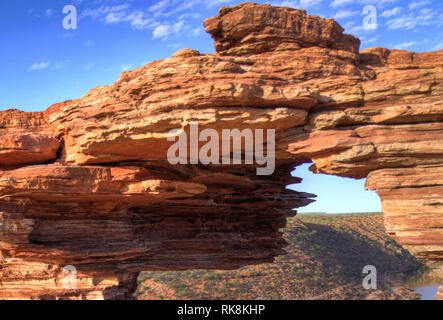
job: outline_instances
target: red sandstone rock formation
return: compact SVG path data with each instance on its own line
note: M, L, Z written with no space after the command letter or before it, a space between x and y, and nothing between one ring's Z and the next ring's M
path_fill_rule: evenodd
M171 57L122 74L114 85L93 89L80 99L57 104L43 112L27 113L12 110L0 112L0 298L71 299L128 299L135 288L137 274L143 270L182 270L191 268L228 269L270 261L283 252L284 243L279 230L285 226L285 218L296 213L291 209L312 203L312 194L287 190L284 186L301 181L289 175L293 166L313 161L312 171L357 178L368 177L367 187L378 192L382 200L387 232L419 257L443 261L443 51L419 54L405 51L376 48L359 52L359 39L345 33L335 21L308 15L302 10L251 4L221 9L219 15L204 22L206 29L215 40L216 54L204 54L188 49L179 51ZM276 172L270 176L256 176L255 166L195 165L170 165L166 160L169 130L179 128L189 130L190 121L198 121L201 129L276 129ZM64 269L67 264L77 268L77 286L76 290L63 288Z
M436 300L443 300L443 286L440 286L437 293L435 297Z

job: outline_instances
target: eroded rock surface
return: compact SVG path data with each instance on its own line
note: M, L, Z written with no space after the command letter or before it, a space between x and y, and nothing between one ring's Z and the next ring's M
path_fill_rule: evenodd
M0 298L71 299L128 299L135 290L137 273L144 270L228 269L271 261L285 250L281 230L294 209L309 204L315 195L287 190L284 186L301 181L289 175L294 166L313 161L312 171L357 178L368 177L367 188L376 190L381 197L388 233L418 256L434 260L443 260L443 51L418 54L406 51L377 48L359 51L359 39L347 34L335 21L306 15L305 11L266 5L245 4L221 9L219 15L204 21L206 29L215 40L216 54L202 54L190 49L181 50L171 57L122 74L114 85L95 88L79 99L54 105L44 112L27 113L11 110L0 112ZM170 165L166 158L171 143L167 139L170 130L179 128L188 132L191 121L198 121L200 129L276 129L276 170L272 176L257 176L254 165ZM76 289L67 289L62 280L66 278L64 266L76 266L78 282Z
M435 297L436 300L443 300L443 286L440 286L438 289L438 291Z

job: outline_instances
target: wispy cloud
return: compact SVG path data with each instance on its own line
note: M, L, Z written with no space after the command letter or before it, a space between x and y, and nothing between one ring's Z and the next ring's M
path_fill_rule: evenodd
M380 8L386 7L388 5L400 1L398 0L335 0L330 3L330 6L336 8L342 6L354 4L365 5L374 5Z
M204 33L204 29L202 27L198 27L194 29L193 28L192 34L194 37L199 36L199 35Z
M197 31L186 26L185 18L200 18L199 14L193 14L185 13L173 19L168 19L172 12L178 12L184 9L184 3L177 0L161 0L142 10L140 9L136 10L132 8L129 3L112 6L101 6L97 8L83 10L81 14L81 18L89 17L101 21L107 25L122 23L128 23L134 29L144 30L145 29L152 30L152 35L154 39L167 39L169 36L177 34L184 30L189 31L191 35L197 35ZM185 2L187 6L191 7L199 3L204 3L204 0L194 0Z
M122 65L120 69L122 72L131 70L133 67L130 65Z
M401 7L395 7L395 8L388 10L383 11L381 15L383 17L388 18L396 15L399 14L402 9Z
M126 3L127 4L123 4L114 6L103 6L96 8L93 9L89 8L83 10L79 16L80 19L87 17L90 17L95 19L100 18L108 14L112 13L121 12L129 8L130 5Z
M352 4L355 1L353 0L335 0L329 5L333 7L338 7L344 5Z
M156 23L153 18L148 18L144 12L140 11L134 11L130 12L122 11L117 12L112 12L105 15L103 19L106 24L122 23L123 22L129 23L133 28L138 29L143 29L149 26L151 26Z
M169 0L161 0L148 8L148 11L152 12L154 15L155 16L160 16L168 6L169 5L171 1Z
M153 39L164 39L168 38L171 34L176 34L180 33L185 26L185 21L181 20L173 24L164 23L157 26L152 33Z
M165 24L163 24L158 26L154 29L152 36L153 35L154 40L155 39L162 38L164 39L168 37L170 33L170 26Z
M288 0L284 1L273 1L269 2L271 5L285 7L289 7L301 9L302 8L309 8L319 4L323 1L321 0Z
M333 17L335 19L342 19L352 17L360 14L360 12L358 11L343 10L339 10Z
M303 6L304 4L304 6L315 5L321 3L321 0L301 0L300 4Z
M361 37L364 35L369 35L374 33L377 29L373 28L365 28L361 22L351 21L346 22L343 26L346 32L347 33Z
M392 19L388 20L387 23L388 29L392 30L399 29L411 29L417 26L426 26L434 24L438 24L442 22L438 18L434 19L436 12L430 9L424 8L426 9L421 9L419 13L411 13Z
M443 49L443 42L440 42L431 49L433 51L435 51Z
M45 62L35 63L27 70L32 71L42 70L48 68L50 66L51 62L47 61L49 62Z
M411 41L409 42L405 42L394 46L394 49L407 49L415 46L419 44L420 43L415 41Z
M421 7L426 5L430 3L430 1L428 0L422 0L420 1L415 1L411 2L408 6L410 10L413 10Z
M374 5L380 8L382 8L390 4L400 1L400 0L359 0L360 5L361 4L368 5ZM402 0L403 1L405 0Z
M112 6L103 6L93 9L89 8L82 11L80 15L80 19L85 19L83 18L89 17L93 19L98 19L106 24L126 23L130 24L132 28L137 29L143 29L155 23L153 19L149 17L145 12L138 10L130 10L130 4L126 3L127 4L123 4Z
M366 40L364 40L364 42L369 44L372 43L376 42L378 38L377 37L373 37L373 38Z

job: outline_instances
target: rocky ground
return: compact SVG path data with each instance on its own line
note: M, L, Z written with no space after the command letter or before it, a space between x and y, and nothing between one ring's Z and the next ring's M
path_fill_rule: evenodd
M136 294L138 299L352 299L418 299L419 295L415 294L406 283L410 276L426 269L423 261L417 259L386 235L383 223L383 216L379 214L354 214L350 215L301 215L290 219L284 236L288 244L286 249L288 254L277 258L274 263L245 267L237 271L214 271L194 270L179 272L145 272L140 275L138 289ZM365 290L362 286L362 270L365 265L376 265L378 276L378 290Z

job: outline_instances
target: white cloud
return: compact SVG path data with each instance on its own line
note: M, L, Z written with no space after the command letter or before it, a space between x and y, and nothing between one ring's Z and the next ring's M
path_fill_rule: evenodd
M441 42L439 43L430 50L434 51L437 51L443 49L443 42Z
M390 20L387 22L388 28L392 30L405 28L406 29L410 29L414 27L415 25L415 20L413 17L409 16L404 16L394 19Z
M144 29L148 27L154 27L157 25L153 18L148 17L147 13L137 10L129 10L130 6L129 4L120 4L122 5L110 6L102 6L98 8L92 9L87 9L83 10L80 16L81 19L87 17L94 19L98 19L102 21L106 24L129 23L132 28L137 29Z
M283 7L299 8L299 2L297 1L273 1L271 2L268 3L274 6Z
M355 1L353 0L334 0L330 5L330 6L335 7L336 7L348 4L351 4Z
M372 43L376 42L378 38L376 37L363 41L366 43Z
M300 6L305 7L316 5L322 2L320 1L322 0L300 0Z
M104 16L110 13L120 12L125 10L129 8L129 4L120 4L122 5L110 6L103 6L93 9L86 9L82 11L79 17L81 19L86 17L90 17L96 19Z
M420 1L415 1L411 2L408 6L410 10L414 10L415 9L423 6L430 3L430 1L428 0L422 0Z
M110 12L112 13L108 13L104 18L105 23L108 24L118 23L121 22L124 16L124 13L122 12Z
M397 18L389 20L387 22L388 29L392 30L399 29L405 29L409 30L417 26L424 26L441 23L440 19L433 19L437 13L430 9L422 9L419 14L413 13L415 14L409 13L411 14L401 16Z
M381 15L382 17L389 18L389 17L397 15L401 10L403 8L399 7L397 7L389 10L385 10Z
M131 26L136 29L142 29L151 24L154 24L154 20L153 20L149 18L145 18L144 13L139 11L136 11L131 13L126 17L126 21L130 23Z
M335 19L340 19L352 17L360 14L360 12L358 11L343 10L339 10L333 17Z
M384 7L389 4L400 1L398 0L359 0L360 3L363 4L375 5L381 8L382 7Z
M192 35L194 36L198 36L204 32L202 31L204 31L202 27L198 27L196 28L192 31Z
M160 15L167 7L170 3L170 0L162 0L149 7L148 10L149 11L154 13L154 15Z
M298 1L292 0L288 0L284 1L274 1L270 2L270 4L276 6L286 7L299 8L297 9L304 8L308 8L317 5L323 1L321 0L296 0Z
M132 66L128 65L123 65L122 64L121 69L122 72L131 70L132 68Z
M200 10L199 6L200 7L212 8L235 3L239 3L242 1L236 0L190 0L186 1L178 0L161 0L150 6L147 10L155 17L168 17L179 14L181 12L185 11L194 7L198 8L195 10ZM299 1L314 2L319 2L323 0L297 0Z
M103 19L106 24L112 24L125 22L130 24L134 29L143 29L148 26L150 26L155 23L153 19L147 18L143 12L139 11L134 11L129 13L124 11L118 12L112 12L107 14Z
M394 45L394 49L407 49L411 47L415 46L420 43L414 41L409 41L411 42L406 42L399 44L395 46Z
M358 24L354 21L350 21L344 24L344 26L345 32L353 35L357 35L361 37L362 34L366 34L368 32L372 32L376 30L374 29L367 29L360 23Z
M152 35L153 35L153 39L156 39L161 38L165 39L169 36L171 32L171 28L170 25L165 24L161 24L155 28Z
M185 23L182 19L181 21L179 21L172 26L172 28L174 33L179 33L183 28Z
M156 26L152 34L153 35L153 39L166 39L172 34L179 34L182 30L186 29L184 20L181 20L173 24L165 23Z
M34 63L29 69L29 71L33 71L42 70L48 68L50 66L51 62L47 61L49 62Z

